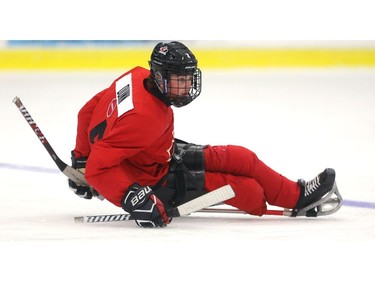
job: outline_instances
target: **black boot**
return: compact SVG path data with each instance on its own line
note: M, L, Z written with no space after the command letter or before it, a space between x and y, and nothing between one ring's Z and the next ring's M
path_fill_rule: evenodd
M331 168L326 168L325 170L313 179L307 182L303 180L298 180L298 184L300 185L301 190L300 195L295 208L293 210L293 214L296 215L300 209L304 208L318 201L323 197L329 192L331 191L334 185L335 179L335 170Z

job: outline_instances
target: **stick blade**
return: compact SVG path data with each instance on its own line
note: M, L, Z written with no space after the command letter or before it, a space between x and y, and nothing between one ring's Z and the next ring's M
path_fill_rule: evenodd
M185 203L177 207L178 216L184 216L203 209L210 206L220 203L235 197L235 193L230 185L226 185L213 191L207 193L203 195Z

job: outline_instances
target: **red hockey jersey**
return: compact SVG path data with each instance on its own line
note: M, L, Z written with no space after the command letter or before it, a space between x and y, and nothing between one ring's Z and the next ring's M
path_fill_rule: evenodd
M93 186L102 196L117 206L121 206L121 200L130 185L136 182L143 186L156 184L168 171L173 145L174 118L172 109L146 90L143 82L150 74L149 70L140 67L136 67L122 75L112 83L110 87L97 94L83 106L78 115L78 120L76 144L74 151L76 157L88 156L85 176L89 184Z

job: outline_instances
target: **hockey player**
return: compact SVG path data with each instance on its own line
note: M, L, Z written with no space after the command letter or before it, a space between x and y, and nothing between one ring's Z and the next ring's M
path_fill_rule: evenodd
M231 185L236 195L225 203L235 207L252 215L261 216L266 212L268 204L294 210L292 215L298 215L299 211L320 200L335 188L335 170L327 168L311 181L293 181L273 170L260 160L255 153L244 147L232 145L196 145L174 138L174 119L172 107L182 107L187 105L201 94L202 76L195 56L183 43L175 42L159 42L153 49L149 63L150 70L140 67L136 67L128 71L115 80L110 86L97 94L82 107L79 113L75 148L72 152L72 166L83 171L88 182L94 189L86 186L80 186L69 179L69 186L77 195L89 200L98 193L115 205L134 215L136 223L142 227L163 227L171 222L166 210L227 184Z

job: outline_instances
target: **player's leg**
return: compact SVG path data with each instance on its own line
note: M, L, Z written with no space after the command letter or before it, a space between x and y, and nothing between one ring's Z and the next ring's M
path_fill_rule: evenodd
M225 202L227 204L253 215L262 216L267 209L266 201L263 188L259 184L255 179L239 176L229 175L231 174L212 173L206 172L205 177L205 188L208 192L216 189L224 185L229 184L233 189L236 195L235 197Z
M300 180L297 182L292 181L272 169L260 160L255 153L243 147L230 145L226 146L207 146L204 151L206 172L212 172L227 173L239 176L247 177L255 179L263 189L266 200L269 204L285 208L298 210L306 207L313 203L318 201L327 194L333 191L335 180L335 171L329 168L325 170L313 179L307 182Z
M243 147L239 146L227 145L229 146L208 146L204 151L206 172L213 172L229 174L255 179L263 189L265 198L269 204L285 208L294 208L299 197L300 191L300 187L297 182L292 181L272 169L259 160L255 153Z

